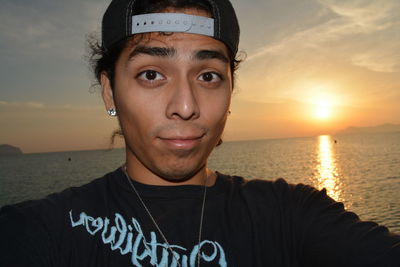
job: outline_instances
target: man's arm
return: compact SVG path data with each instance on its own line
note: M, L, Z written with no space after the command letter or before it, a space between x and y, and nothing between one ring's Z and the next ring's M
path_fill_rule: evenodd
M0 211L0 266L14 266L19 267L30 266L39 266L43 267L47 266L51 266L51 247L49 235L36 219L30 217L24 213L24 209L16 206L5 206Z
M357 215L351 212L346 211L342 203L336 202L326 195L326 190L318 191L306 186L301 185L295 187L293 194L297 204L301 207L295 211L298 232L302 238L303 242L303 253L302 262L304 266L400 266L400 236L389 232L387 228L379 225L373 222L362 222ZM304 198L298 198L298 194L302 194Z

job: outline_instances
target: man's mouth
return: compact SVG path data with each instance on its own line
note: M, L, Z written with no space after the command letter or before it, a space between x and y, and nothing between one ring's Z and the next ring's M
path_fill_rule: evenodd
M200 144L201 140L204 135L204 134L200 135L195 135L181 136L177 136L159 137L160 140L168 147L174 149L179 149L188 150L192 149L199 144Z

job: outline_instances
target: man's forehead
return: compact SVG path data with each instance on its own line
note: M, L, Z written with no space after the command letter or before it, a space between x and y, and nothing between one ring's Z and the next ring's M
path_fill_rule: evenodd
M139 45L134 48L128 55L128 61L130 61L137 57L137 56L144 55L161 58L175 58L179 57L188 58L191 60L196 61L213 60L217 60L225 64L229 64L229 58L225 55L223 51L219 50L210 50L204 49L191 51L186 53L185 52L181 53L177 52L176 48L170 47L159 47L143 46Z
M139 53L141 53L159 56L174 56L181 53L196 55L202 54L202 51L214 51L221 54L220 59L226 58L228 62L229 54L227 46L222 42L210 37L195 35L196 34L178 33L168 33L158 32L156 33L148 33L131 37L126 48L129 52L130 58Z

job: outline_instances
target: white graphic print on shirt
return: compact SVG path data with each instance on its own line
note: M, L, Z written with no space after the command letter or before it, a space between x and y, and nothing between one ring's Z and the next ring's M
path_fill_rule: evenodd
M71 209L69 213L72 228L83 226L89 234L93 236L97 234L101 235L101 239L104 244L110 244L110 250L119 250L121 255L131 254L131 261L134 266L142 266L143 263L149 263L154 266L178 266L177 260L182 267L195 267L197 260L197 253L201 248L201 260L207 262L213 262L223 267L227 266L224 249L218 242L214 241L204 240L197 244L190 250L181 246L170 244L172 250L174 255L169 255L171 254L167 244L158 242L156 233L152 230L147 238L141 228L140 224L135 218L131 217L131 224L127 223L123 216L116 212L112 223L108 217L99 217L95 218L88 215L84 212L81 212L78 219L74 219L73 212ZM205 255L204 248L207 247L207 251L211 253Z

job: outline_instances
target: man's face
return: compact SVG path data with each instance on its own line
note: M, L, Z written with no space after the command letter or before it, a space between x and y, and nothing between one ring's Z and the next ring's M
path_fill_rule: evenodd
M174 181L189 179L205 166L208 156L219 141L225 125L230 104L232 88L232 79L227 48L224 44L210 37L195 34L175 33L168 35L157 33L150 33L137 43L124 49L116 63L114 92L109 87L109 81L103 82L103 92L107 108L116 106L120 123L127 147L127 160L138 168L164 179ZM112 93L114 98L112 103Z

